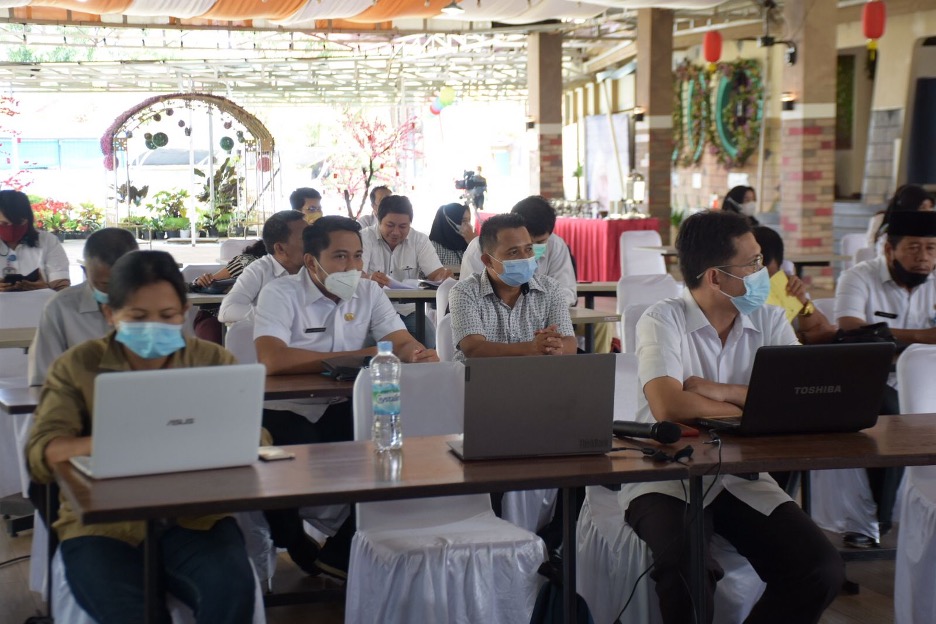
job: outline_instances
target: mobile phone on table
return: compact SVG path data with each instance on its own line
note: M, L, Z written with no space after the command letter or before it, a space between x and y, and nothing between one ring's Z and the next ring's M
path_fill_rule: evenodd
M291 459L295 458L295 453L283 449L275 446L260 446L258 452L259 458L263 461L267 462Z

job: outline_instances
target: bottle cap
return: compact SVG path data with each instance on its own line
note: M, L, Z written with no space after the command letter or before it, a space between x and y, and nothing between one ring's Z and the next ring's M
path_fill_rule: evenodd
M392 353L393 347L393 343L390 341L381 341L377 343L378 351L380 353Z

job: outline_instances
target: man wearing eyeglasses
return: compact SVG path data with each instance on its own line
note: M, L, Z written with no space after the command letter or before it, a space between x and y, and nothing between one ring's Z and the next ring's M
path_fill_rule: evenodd
M671 421L693 424L700 417L740 415L744 406L750 374L756 352L761 346L798 344L797 339L781 308L764 305L771 287L760 248L745 217L727 212L701 212L690 217L682 224L676 245L687 288L682 297L665 300L650 307L637 323L636 336L640 392L638 422ZM837 594L844 579L844 565L837 552L814 523L765 472L750 479L733 476L705 477L706 587L709 596L705 611L695 614L688 587L689 565L687 498L680 481L623 485L618 498L628 523L652 551L654 564L650 575L654 580L664 623L712 622L715 584L725 573L708 552L708 542L714 532L722 536L747 558L767 587L745 622L754 623L815 623Z

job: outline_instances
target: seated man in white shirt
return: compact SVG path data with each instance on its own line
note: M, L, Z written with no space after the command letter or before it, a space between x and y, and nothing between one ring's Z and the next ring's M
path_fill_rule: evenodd
M455 360L462 361L467 357L485 357L576 354L576 343L566 300L558 282L551 277L534 275L536 265L534 245L523 218L516 214L494 215L483 223L479 238L485 270L455 284L450 293L453 336L456 348Z
M116 228L104 228L91 234L85 244L83 252L85 282L67 288L54 295L43 309L36 334L28 354L29 365L28 376L30 386L40 386L44 383L46 373L54 361L69 348L86 341L101 338L111 330L100 308L106 304L111 268L118 259L127 253L139 249L135 237L127 230Z
M381 200L378 210L378 224L360 231L364 246L364 273L381 286L389 286L391 278L399 282L419 279L423 276L430 281L443 281L453 274L442 265L428 236L411 228L414 212L410 200L404 196L392 195ZM415 335L416 325L415 304L393 304L409 332ZM434 327L427 320L425 329L426 345L432 349L435 345Z
M264 223L262 237L268 253L245 268L229 292L222 301L218 315L218 320L223 323L232 323L252 317L261 289L267 284L280 277L296 274L303 265L302 232L307 225L301 212L290 210L284 210L274 214Z
M303 232L304 266L297 274L274 281L262 289L256 311L254 336L259 361L266 365L268 375L320 373L324 370L322 361L331 357L377 355L376 342L385 340L394 343L394 352L404 362L438 362L435 351L427 349L410 336L390 302L375 282L361 279L363 252L359 224L347 217L327 216L318 220ZM277 445L300 444L349 440L353 438L351 402L310 401L289 401L264 409L263 423ZM346 570L354 521L345 521L324 547L314 563L310 562L311 555L302 545L303 535L296 510L266 514L275 541L282 540L297 563L308 572L323 571L341 577ZM334 528L323 522L315 525L327 532Z
M685 219L676 242L681 270L687 287L682 297L664 300L650 307L637 324L636 336L640 392L638 422L671 421L693 424L699 417L741 415L755 353L760 346L798 344L782 309L764 305L769 292L769 279L747 218L728 212L702 212ZM815 623L840 590L844 577L844 563L823 533L765 472L751 480L736 476L709 477L705 478L705 525L707 535L720 534L748 559L767 586L745 623ZM687 503L684 486L679 481L623 485L618 498L628 523L652 551L654 564L650 575L655 581L663 621L668 624L711 623L713 618L712 595L723 572L706 550L706 589L709 597L706 610L694 618L689 589L689 557Z
M371 210L366 214L360 216L356 219L363 229L377 225L378 221L377 215L379 206L383 199L393 194L389 187L382 185L372 188L369 194L370 206Z
M321 199L321 195L316 189L309 187L304 187L296 189L290 196L289 199L292 209L301 212L307 224L313 223L322 216Z
M935 211L894 212L890 215L883 255L857 265L842 273L836 289L835 314L840 328L847 331L869 324L885 322L898 342L905 345L915 343L936 344L936 280L933 275L936 264L936 212ZM892 513L903 468L876 468L867 470L871 492L877 506L877 517L881 536L886 534L892 526ZM881 407L881 414L899 414L896 376L891 374ZM874 537L854 533L846 533L844 538L847 545L860 547L875 545Z

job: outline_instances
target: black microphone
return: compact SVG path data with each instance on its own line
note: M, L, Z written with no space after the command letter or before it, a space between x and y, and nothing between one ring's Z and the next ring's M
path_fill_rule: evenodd
M625 437L632 438L645 438L652 439L661 443L666 444L674 443L679 440L682 434L681 428L675 423L665 421L652 423L645 423L629 421L623 421L615 420L612 425L613 435L619 438Z

